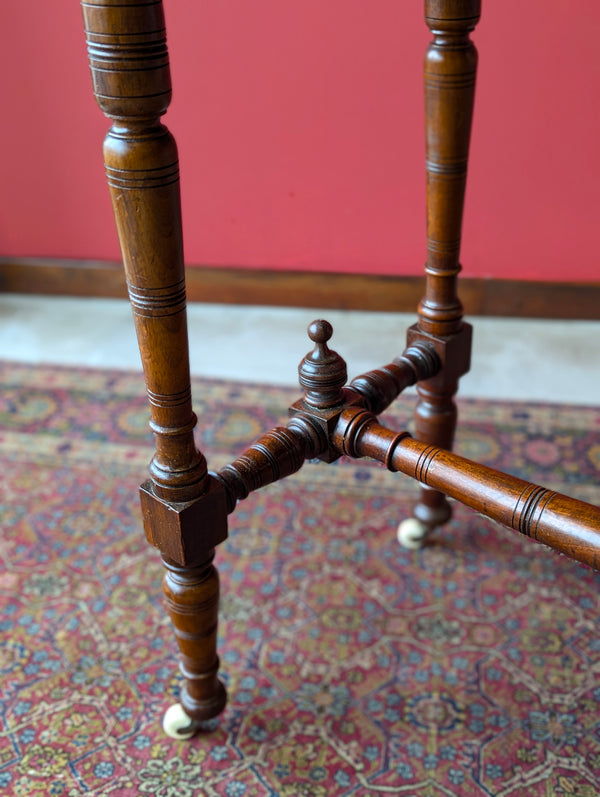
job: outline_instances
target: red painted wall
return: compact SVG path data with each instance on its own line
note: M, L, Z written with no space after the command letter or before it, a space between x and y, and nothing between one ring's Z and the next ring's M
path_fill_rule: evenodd
M175 95L166 121L180 144L186 258L189 263L393 274L420 274L425 246L422 57L429 36L422 19L422 0L202 0L165 0ZM525 2L521 0L484 1L483 17L474 37L481 55L462 259L467 276L597 281L600 156L600 3L596 0ZM0 255L118 259L118 249L101 161L101 143L107 124L92 98L79 6L72 0L31 5L12 1L3 8L4 40L0 51L4 118L0 134Z

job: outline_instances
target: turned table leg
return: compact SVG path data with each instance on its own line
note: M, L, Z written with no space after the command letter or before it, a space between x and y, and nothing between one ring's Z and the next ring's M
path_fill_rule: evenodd
M173 138L161 121L172 97L162 4L159 0L85 0L82 4L94 91L99 105L112 122L104 146L105 167L119 236L149 400L156 451L150 467L151 479L140 488L145 531L148 540L160 550L166 565L165 590L167 608L175 626L185 680L178 720L167 720L168 733L189 735L197 722L217 715L225 706L225 690L217 678L216 632L218 601L218 578L212 562L215 547L227 535L227 512L223 487L208 474L205 458L194 445L195 420L191 400L177 147Z
M425 18L434 37L426 53L424 73L425 83L427 200L427 251L425 295L419 306L417 323L409 332L409 341L426 340L435 345L442 362L442 370L433 378L419 383L417 387L419 398L415 414L415 435L419 440L447 449L452 448L456 423L456 407L454 401L460 376L468 371L470 362L471 328L463 322L463 309L457 294L461 232L477 62L477 52L469 36L480 18L480 0L425 0ZM451 517L451 508L444 494L432 489L422 487L420 499L414 510L414 517L401 523L398 534L400 542L408 547L420 547L429 533Z
M219 591L218 575L211 558L205 565L197 567L182 567L163 559L166 570L163 585L167 609L174 626L181 655L180 668L186 682L181 697L181 703L173 706L166 713L163 722L163 727L167 734L179 738L190 736L195 732L197 723L194 719L210 718L220 713L225 706L226 698L225 689L217 677L219 661L216 651Z

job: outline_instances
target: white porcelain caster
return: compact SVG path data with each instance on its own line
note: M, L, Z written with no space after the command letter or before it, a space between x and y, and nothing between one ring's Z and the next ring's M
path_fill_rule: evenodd
M428 527L416 518L408 518L401 522L398 527L397 534L398 541L404 548L416 550L424 546L429 531Z
M178 703L169 707L165 713L163 720L163 730L169 737L181 740L187 740L194 736L199 727L199 723L190 718L185 712L182 706Z

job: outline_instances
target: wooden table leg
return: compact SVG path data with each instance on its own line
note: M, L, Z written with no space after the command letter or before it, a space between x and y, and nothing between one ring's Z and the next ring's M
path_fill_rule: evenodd
M149 400L156 451L150 467L151 480L140 491L147 539L160 549L166 564L165 589L166 602L180 646L185 684L176 720L168 719L166 731L175 735L191 735L198 721L215 716L225 707L225 689L217 678L216 636L218 581L212 561L215 545L227 537L226 508L223 487L208 475L206 461L194 444L195 415L192 410L189 365L178 163L176 142L161 121L172 97L162 0L83 0L82 4L94 91L100 107L113 122L104 144L105 167L119 236Z
M427 198L427 251L425 295L419 306L418 325L409 332L409 342L421 339L436 342L446 350L442 371L437 376L417 385L419 399L415 415L416 438L448 450L452 447L456 422L456 407L454 401L459 379L469 369L471 336L470 329L463 321L463 308L457 294L461 232L477 62L477 52L469 36L480 16L480 0L425 0L425 18L434 37L426 53L424 74L425 80ZM424 487L412 518L399 525L400 542L409 547L421 547L428 533L451 517L451 509L443 493Z

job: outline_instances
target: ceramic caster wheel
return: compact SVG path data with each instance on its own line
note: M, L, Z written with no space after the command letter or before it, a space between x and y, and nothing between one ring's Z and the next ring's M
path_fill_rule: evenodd
M199 723L190 718L185 712L180 703L170 706L163 717L163 730L169 737L181 740L186 740L194 736L199 727Z
M420 521L414 518L408 518L400 523L397 533L398 542L405 548L415 550L423 547L429 531L428 527Z

